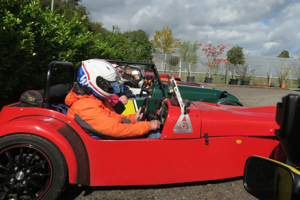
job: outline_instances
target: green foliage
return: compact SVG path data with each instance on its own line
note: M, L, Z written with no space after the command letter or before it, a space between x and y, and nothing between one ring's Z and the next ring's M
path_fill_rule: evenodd
M237 64L243 65L245 62L245 57L243 51L243 47L239 47L237 44L237 46L233 46L227 53L227 60L234 65L239 65Z
M232 79L233 78L235 77L235 69L236 65L244 65L245 63L245 59L246 59L243 52L243 47L239 47L237 44L237 46L233 46L227 53L227 60L234 65L234 70Z
M286 84L285 83L286 79L291 72L292 72L291 70L291 66L286 64L285 62L285 58L281 58L282 65L279 72L279 79L280 83Z
M294 58L295 64L296 64L295 69L296 76L299 82L299 86L300 84L300 51L299 49L296 53L297 57Z
M156 29L155 34L153 39L154 47L156 52L172 53L176 53L177 51L177 49L180 45L180 39L173 37L172 30L173 29L169 29L169 26L165 26L161 31L157 30Z
M101 54L105 48L105 43L95 43L100 42L100 38L88 31L88 27L84 25L85 16L80 17L75 11L73 18L68 19L63 15L56 14L47 9L43 12L38 1L18 0L4 0L1 5L0 16L0 23L1 27L0 32L0 43L1 47L0 52L1 65L0 72L0 94L3 98L7 98L14 94L18 96L27 89L42 89L44 85L46 68L49 63L54 60L64 61L68 61L78 65L80 61Z
M95 21L89 23L89 30L94 33L100 33L100 34L108 31L109 30L105 30L107 29L103 27L103 23L101 22L93 22Z
M290 58L289 53L287 50L283 50L277 57L286 58Z
M195 41L193 45L191 42L192 41L184 41L183 44L182 42L178 51L179 53L187 64L189 65L188 71L188 75L191 76L191 66L192 64L196 64L199 59L199 56L197 55L197 51L199 48L199 46L197 42Z
M98 22L92 21L89 19L90 13L88 12L87 11L85 7L79 4L82 0L54 0L54 6L53 11L58 14L64 14L65 17L71 20L76 12L80 17L86 16L82 23L89 27L89 31L90 31L94 33L102 33L107 31L103 26L103 22ZM52 0L40 0L41 7L44 12L47 9L51 9Z
M153 44L149 39L149 35L144 31L140 29L136 31L128 31L123 33L123 37L125 38L125 45L123 49L125 58L123 59L126 60L141 62L145 62L152 59L152 54L154 50Z
M241 67L239 71L237 73L240 77L241 75L241 79L247 81L245 80L250 81L253 75L255 70L258 66L252 67L249 65L250 64L245 62Z
M51 0L42 0L42 2L35 0L2 0L0 6L0 43L1 47L0 52L0 59L1 63L0 70L0 94L3 99L18 97L25 91L31 89L43 89L46 75L46 71L48 64L54 60L72 62L79 67L82 60L94 58L101 58L119 60L124 60L145 61L151 59L152 55L153 46L146 33L141 30L123 33L117 27L113 27L113 31L102 30L102 22L90 22L87 17L88 14L85 8L78 5L79 0L60 1L56 0L55 3L54 12L50 11L51 4ZM53 77L52 82L56 81L62 84L64 78L68 76L62 73L67 71L58 69L53 75L58 77Z
M175 71L176 67L177 66L179 62L179 58L177 57L172 57L172 58L168 60L168 64L170 65L170 69L174 71Z

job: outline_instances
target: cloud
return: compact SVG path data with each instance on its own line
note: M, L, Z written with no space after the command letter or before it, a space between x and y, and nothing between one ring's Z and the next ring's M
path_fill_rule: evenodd
M92 20L102 22L107 29L111 30L112 26L118 26L122 31L142 29L148 33L152 40L155 30L160 30L167 24L173 31L173 35L181 40L200 41L206 43L210 42L214 45L221 44L225 44L238 45L243 47L246 53L271 56L276 56L283 50L288 50L292 56L300 47L300 39L299 35L300 29L300 21L299 17L300 3L296 0L252 0L248 1L240 0L217 0L203 1L181 0L152 0L148 1L140 0L105 0L101 1L97 0L82 0L81 4L86 7L91 14Z

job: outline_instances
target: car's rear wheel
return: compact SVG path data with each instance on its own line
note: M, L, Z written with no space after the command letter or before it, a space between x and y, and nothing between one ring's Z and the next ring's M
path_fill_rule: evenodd
M65 186L67 178L67 166L63 155L56 145L46 139L35 135L27 134L15 134L7 136L0 139L0 199L10 199L19 200L36 199L51 200L56 199L63 190Z
M232 101L225 101L227 102L223 102L219 104L226 105L238 106L242 106L237 103Z

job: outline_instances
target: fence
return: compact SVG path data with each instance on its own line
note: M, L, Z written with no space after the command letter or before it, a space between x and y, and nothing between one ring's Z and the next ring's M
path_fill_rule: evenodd
M269 73L271 78L278 78L280 69L282 65L282 60L278 57L274 57L255 55L247 55L246 57L250 67L255 68L253 76L256 77L265 77L265 78L269 77ZM156 66L159 71L164 71L164 65L166 70L166 71L170 71L179 72L179 65L174 69L167 64L165 64L165 56L167 62L171 57L175 57L175 56L179 58L181 62L181 72L187 72L188 66L183 60L179 54L173 54L155 53L153 60ZM206 66L207 60L204 52L199 52L199 56L200 58L199 62L191 66L192 73L197 73L206 74L207 72ZM296 70L297 65L295 61L294 58L286 58L285 63L290 66L291 66L292 70ZM222 75L226 75L226 69L225 64L221 64L220 69L217 74ZM233 73L233 65L228 63L228 74L230 77ZM288 78L297 79L297 75L291 71L291 72ZM226 55L222 55L218 58L226 59ZM237 66L236 69L237 73L240 70L241 66Z

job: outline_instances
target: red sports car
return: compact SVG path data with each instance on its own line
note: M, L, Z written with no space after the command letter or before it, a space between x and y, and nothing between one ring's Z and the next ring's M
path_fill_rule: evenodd
M148 109L149 99L145 97L142 111L147 121L155 118L161 121L161 137L157 139L134 138L130 139L116 140L99 139L89 136L77 123L62 112L64 105L54 104L64 98L66 91L51 91L50 82L53 70L58 65L67 65L72 69L73 63L51 62L48 68L45 90L40 92L41 96L34 94L22 95L21 101L10 105L4 106L0 114L0 199L44 199L51 200L56 199L63 190L66 183L91 186L151 185L223 179L242 176L245 162L250 155L258 155L266 157L272 157L278 142L274 136L274 131L278 126L275 121L276 106L255 108L239 107L200 102L183 101L175 80L172 76L168 77L168 85L171 98L164 98L156 113ZM74 81L72 72L70 80L70 87ZM42 102L36 103L38 98L42 98ZM152 64L142 63L146 65Z

